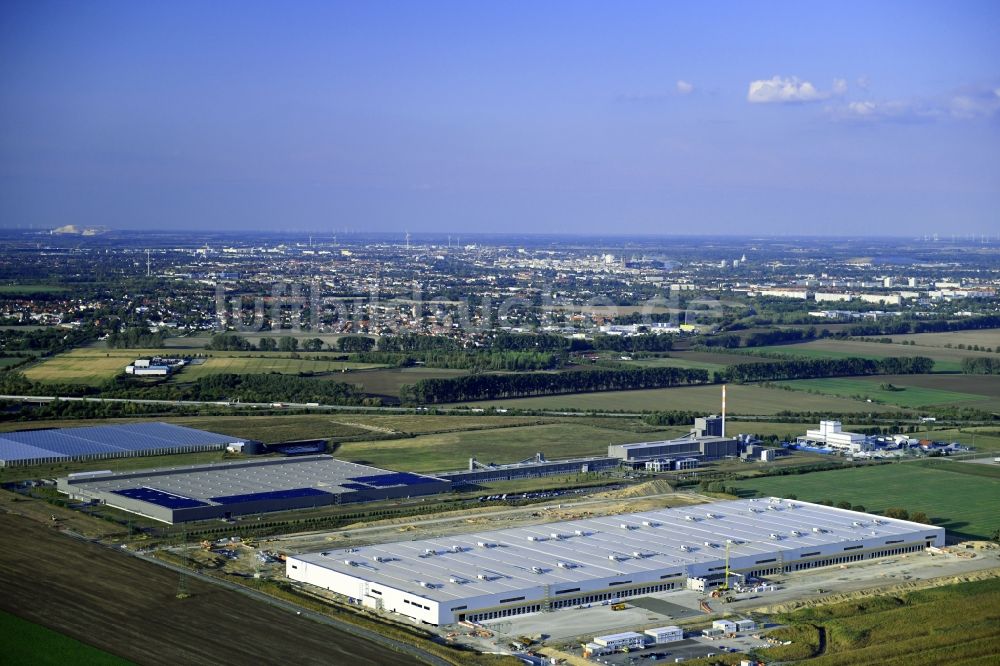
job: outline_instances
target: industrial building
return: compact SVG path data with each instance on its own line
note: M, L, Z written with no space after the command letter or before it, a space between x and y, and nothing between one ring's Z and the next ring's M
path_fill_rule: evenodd
M608 458L619 458L623 463L630 464L665 458L685 458L696 457L708 460L739 456L739 443L737 439L717 436L689 437L679 438L681 439L613 445L608 446Z
M815 445L824 446L828 448L852 453L871 450L873 446L869 443L866 435L858 433L843 431L841 422L833 420L820 421L820 429L810 429L806 431L806 435L796 438L800 442Z
M57 489L75 499L99 502L167 523L172 523L268 512L431 494L448 491L452 485L449 481L429 476L404 472L395 472L343 461L324 455L207 464L134 472L85 472L58 479Z
M58 463L76 461L221 450L233 444L246 443L245 439L159 422L152 422L70 428L27 430L0 434L0 467Z
M846 562L868 560L945 544L943 528L797 501L774 499L740 500L436 538L325 551L288 557L286 571L289 578L342 594L368 606L398 613L436 626L462 621L478 621L628 598L683 588L690 578L709 586L722 582L728 565L734 577L757 577Z
M481 463L474 458L469 459L469 470L439 473L438 477L456 483L481 483L540 477L561 474L582 474L617 469L621 462L618 458L596 457L548 461L540 452L532 458L516 463L498 465Z

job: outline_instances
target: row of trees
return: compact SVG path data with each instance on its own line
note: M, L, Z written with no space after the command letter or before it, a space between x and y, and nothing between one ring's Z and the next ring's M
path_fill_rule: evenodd
M707 347L712 347L732 349L740 347L759 347L808 341L821 337L826 337L830 334L827 328L818 333L814 326L807 329L778 329L754 332L744 337L734 334L726 334L707 337L701 340L701 344Z
M310 352L317 352L322 350L324 346L323 340L319 338L306 339L300 343L298 338L291 336L282 336L277 339L262 336L257 345L252 344L245 338L235 334L225 333L212 336L207 348L216 351L270 351L295 352L300 350Z
M967 357L962 360L961 364L962 372L966 374L981 374L985 375L1000 374L1000 358L991 358L985 357L977 358Z
M114 331L109 334L107 340L108 347L113 348L122 348L126 349L135 348L157 348L162 347L168 335L165 330L160 330L153 332L145 327L131 327L121 331Z
M434 378L421 380L413 385L404 385L400 391L401 399L406 403L426 404L510 398L570 393L661 388L685 384L708 383L708 373L703 370L672 368L638 368L626 370L597 370L556 373L534 373L485 375L474 375L443 379Z
M464 351L441 351L402 353L374 351L355 355L355 360L365 363L387 364L403 367L408 367L421 363L431 367L458 369L470 369L478 371L531 371L556 369L563 366L564 358L561 354L543 352L491 351L472 352Z
M931 358L924 357L890 357L879 359L871 359L851 357L840 359L801 359L756 363L746 363L727 366L715 375L716 382L733 382L742 383L768 381L847 376L879 375L888 374L922 374L932 372L934 362Z

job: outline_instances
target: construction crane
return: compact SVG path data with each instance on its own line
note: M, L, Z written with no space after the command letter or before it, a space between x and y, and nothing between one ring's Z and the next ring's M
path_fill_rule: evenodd
M725 591L729 590L730 566L730 548L731 542L728 538L726 541L725 562L725 576L723 584L718 589L721 591Z

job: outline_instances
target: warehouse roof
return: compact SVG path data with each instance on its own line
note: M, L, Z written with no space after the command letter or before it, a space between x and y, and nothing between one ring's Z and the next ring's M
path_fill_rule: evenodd
M398 473L335 459L326 455L275 458L217 463L123 473L91 474L83 478L71 477L69 481L74 487L94 491L108 492L170 508L182 508L212 504L236 504L246 502L342 493L391 487L421 485L440 481L432 477L409 473Z
M808 503L774 499L740 500L444 537L298 555L293 559L399 589L440 602L549 585L555 594L574 583L659 570L686 571L687 565L724 560L727 539L732 559L864 539L877 534L880 538L911 533L924 527L937 532L941 529Z
M149 422L74 428L27 430L0 434L0 460L9 462L53 458L66 458L111 455L127 452L138 452L217 444L221 445L245 440L238 438L161 422Z

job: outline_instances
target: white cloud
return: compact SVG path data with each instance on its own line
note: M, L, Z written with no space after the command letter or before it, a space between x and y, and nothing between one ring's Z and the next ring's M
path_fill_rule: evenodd
M994 116L1000 109L1000 88L993 88L979 87L965 89L951 97L948 103L948 110L953 117L962 119L983 118Z
M859 88L866 91L870 88L871 82L869 76L862 76L857 79L856 83Z
M918 122L935 120L942 115L941 109L920 100L888 100L876 101L867 100L863 101L853 101L843 105L826 109L833 120L852 122L879 122L883 121L898 122Z
M833 80L833 93L837 95L842 95L846 93L848 89L848 84L846 80L842 78L838 78Z
M785 77L775 76L768 80L757 80L750 83L747 99L751 103L800 103L820 101L827 98L829 94L821 92L811 83L807 81L801 81L796 77Z
M687 95L693 92L695 88L693 84L684 80L678 80L676 83L676 89L679 95Z
M967 86L950 94L924 98L852 101L826 109L832 120L854 122L917 122L938 121L950 119L961 121L992 118L1000 114L1000 86Z

